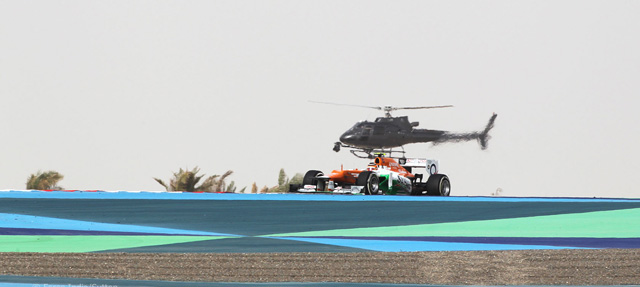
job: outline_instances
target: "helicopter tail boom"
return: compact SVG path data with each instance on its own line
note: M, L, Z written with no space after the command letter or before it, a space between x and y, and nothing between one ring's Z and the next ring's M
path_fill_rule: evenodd
M435 145L447 142L461 142L465 141L478 140L479 143L482 150L485 150L491 137L489 133L494 126L495 120L498 115L494 113L489 120L484 130L476 132L464 133L450 133L448 132L444 134L438 139L434 141Z

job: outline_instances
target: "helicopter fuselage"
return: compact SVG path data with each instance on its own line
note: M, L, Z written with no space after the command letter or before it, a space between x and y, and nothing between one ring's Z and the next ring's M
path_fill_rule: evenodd
M455 133L446 131L425 129L417 129L418 122L409 122L408 116L393 117L390 112L398 110L407 110L424 109L445 108L454 107L451 105L408 107L396 107L390 106L378 107L370 106L338 104L325 102L314 102L317 103L368 108L384 111L386 117L378 117L374 122L364 121L359 122L340 136L340 141L334 143L333 151L339 152L342 147L350 148L352 153L358 157L367 158L372 158L374 152L393 152L393 148L401 147L404 154L404 145L414 143L426 143L431 142L435 144L439 144L447 142L460 142L477 140L481 148L486 149L490 138L489 132L493 127L497 114L494 113L483 130L471 132ZM358 152L363 152L367 155L360 156Z
M364 121L359 122L339 137L342 143L353 147L374 149L399 147L406 144L432 142L440 140L446 133L445 131L422 129L415 129L414 127L419 126L417 122L411 123L405 115L400 117L379 117L374 122Z

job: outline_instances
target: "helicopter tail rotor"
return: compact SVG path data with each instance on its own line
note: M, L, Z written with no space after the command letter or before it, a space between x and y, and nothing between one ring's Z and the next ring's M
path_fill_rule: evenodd
M482 150L486 149L488 145L488 142L491 137L489 134L490 130L494 127L494 123L497 116L495 112L490 119L487 125L481 134L479 135L478 140L480 144Z

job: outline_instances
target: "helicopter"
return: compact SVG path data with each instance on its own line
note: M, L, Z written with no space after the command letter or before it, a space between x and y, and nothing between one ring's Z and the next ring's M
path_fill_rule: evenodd
M479 142L481 149L486 149L490 138L489 133L493 127L497 114L493 113L484 129L480 131L461 133L457 133L446 131L426 129L418 129L419 122L410 122L407 116L402 116L394 117L390 113L397 110L429 109L446 108L454 107L452 105L430 106L413 107L373 106L353 105L311 101L311 102L316 103L367 108L380 110L385 113L384 117L377 117L374 122L364 121L360 121L340 136L339 141L334 143L333 151L339 152L342 147L351 149L351 153L356 156L362 158L373 158L375 153L390 153L394 152L393 148L401 148L401 153L404 154L404 145L415 143L426 143L430 142L437 144L448 142L458 142L476 140Z

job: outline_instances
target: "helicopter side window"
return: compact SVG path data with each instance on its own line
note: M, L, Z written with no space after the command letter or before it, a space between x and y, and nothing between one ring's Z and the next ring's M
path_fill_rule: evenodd
M380 125L378 125L373 128L373 134L376 135L384 135L385 131L385 127Z
M378 123L384 123L382 122L386 123L393 122L393 118L388 118L378 117L380 118L376 118L375 122Z
M365 126L362 130L362 134L363 136L367 136L371 135L371 134L373 130L374 129L370 126Z

